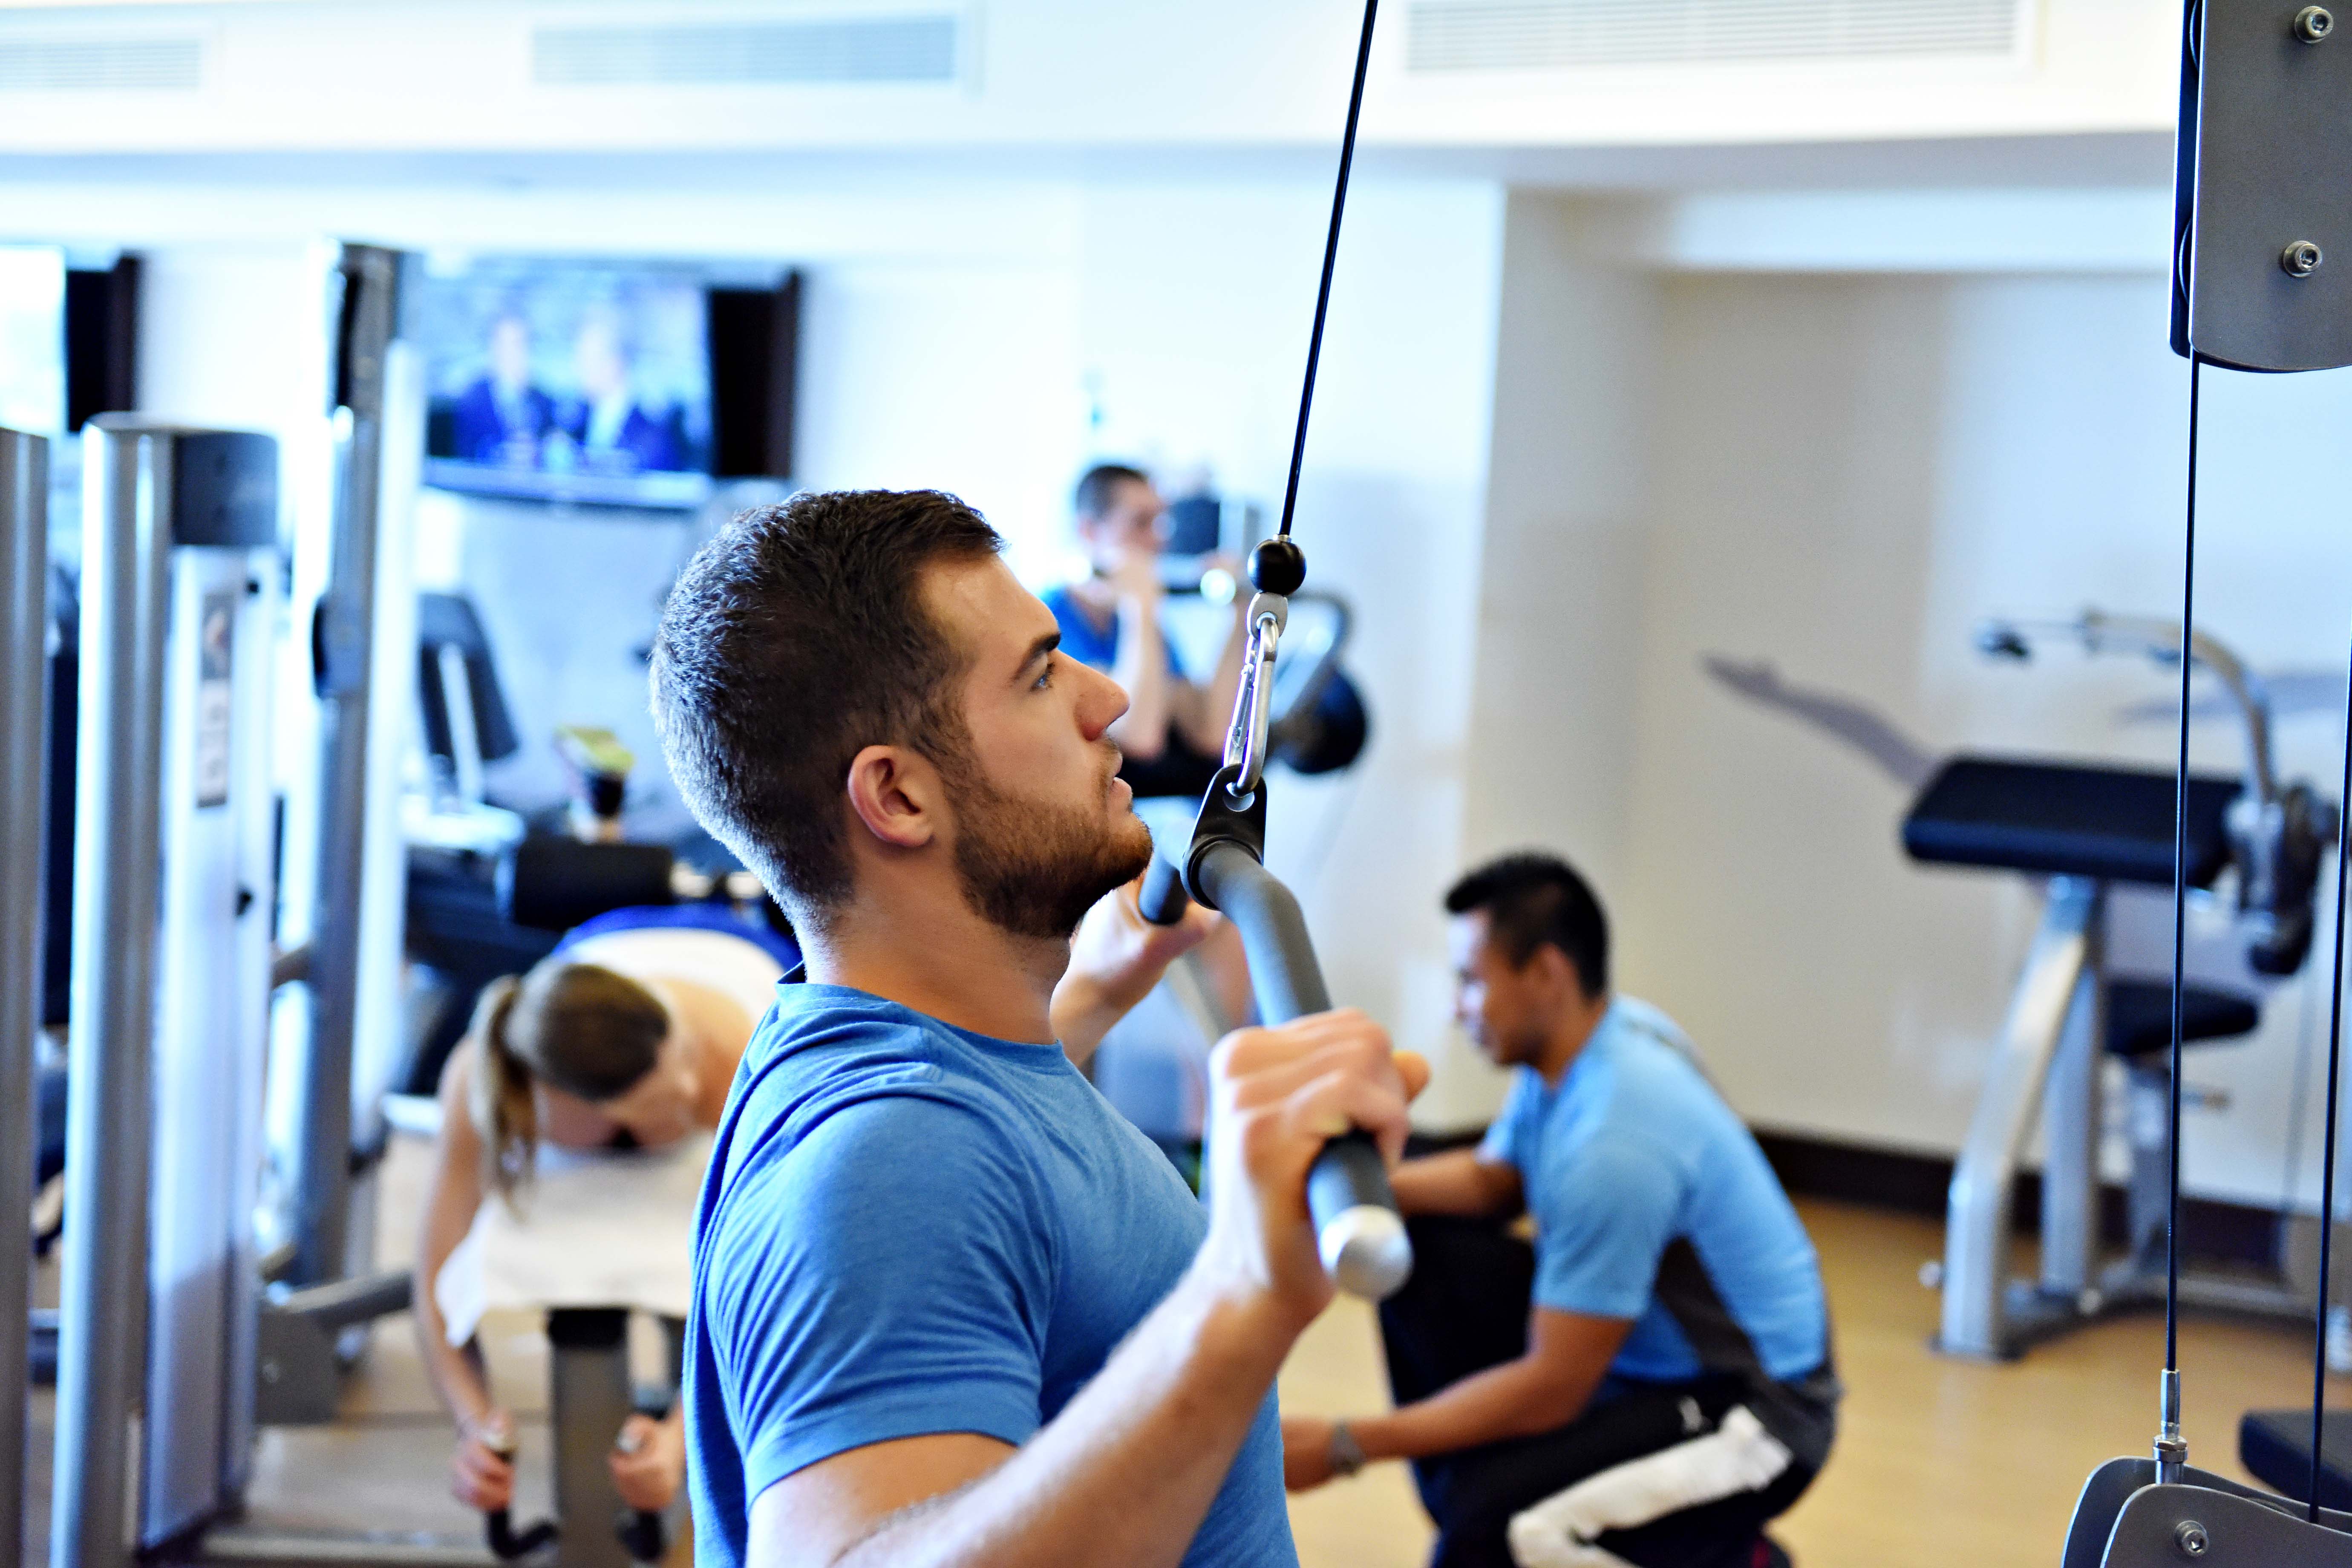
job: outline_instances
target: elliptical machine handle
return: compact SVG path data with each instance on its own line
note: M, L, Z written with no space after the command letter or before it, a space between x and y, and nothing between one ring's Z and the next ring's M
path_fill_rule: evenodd
M487 1542L493 1556L502 1562L511 1562L535 1553L556 1539L557 1526L551 1521L541 1521L519 1534L513 1530L509 1510L501 1507L484 1514Z
M558 1528L554 1521L542 1521L520 1532L514 1531L509 1509L503 1507L484 1511L486 1540L492 1555L500 1562L512 1562L533 1554L557 1539ZM479 1438L483 1445L511 1463L519 1447L512 1430L495 1426Z
M1402 1285L1412 1268L1412 1254L1378 1145L1361 1131L1343 1134L1327 1143L1309 1173L1307 1196L1322 1260L1338 1287L1368 1300L1383 1300ZM1245 847L1229 841L1213 843L1200 853L1196 872L1202 889L1241 933L1261 1012L1268 1023L1278 1024L1330 1008L1328 989L1296 899ZM1171 925L1182 915L1187 900L1174 868L1155 856L1139 900L1146 920Z

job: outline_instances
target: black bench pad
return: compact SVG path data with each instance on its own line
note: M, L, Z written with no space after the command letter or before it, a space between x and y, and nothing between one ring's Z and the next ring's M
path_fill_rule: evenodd
M1903 823L1903 847L1915 860L2169 886L2173 877L2175 783L2169 773L1963 755L1948 761L1922 791ZM2189 884L2209 887L2230 859L2224 814L2242 786L2236 779L2192 774L2189 782L2187 860Z
M2242 1419L2239 1440L2240 1460L2250 1473L2279 1493L2302 1501L2309 1496L2311 1417L2308 1406L2300 1409L2249 1412ZM2328 1411L2323 1414L2319 1501L2326 1509L2352 1510L2352 1411Z
M2107 989L2106 1048L2111 1054L2130 1058L2167 1052L2171 1037L2170 987L2167 982L2112 981ZM2260 1014L2256 1001L2237 994L2190 985L2183 991L2183 1045L2243 1037L2259 1025Z

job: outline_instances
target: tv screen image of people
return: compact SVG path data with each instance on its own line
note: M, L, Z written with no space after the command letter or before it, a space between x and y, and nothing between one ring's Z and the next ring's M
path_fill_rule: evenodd
M656 508L698 506L710 492L711 395L707 301L701 277L682 268L521 259L478 259L457 269L427 268L415 290L412 330L425 356L429 393L425 482L438 488L492 496Z

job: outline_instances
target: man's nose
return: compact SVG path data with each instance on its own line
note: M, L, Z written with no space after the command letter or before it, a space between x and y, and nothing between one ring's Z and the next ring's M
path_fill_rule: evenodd
M1127 712L1130 705L1129 696L1121 686L1108 675L1079 665L1090 681L1090 687L1079 705L1079 716L1083 732L1089 742L1100 739L1109 727Z

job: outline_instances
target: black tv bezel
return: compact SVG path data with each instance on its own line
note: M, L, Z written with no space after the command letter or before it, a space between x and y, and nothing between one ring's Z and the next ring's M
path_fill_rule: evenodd
M788 268L773 286L763 288L706 279L700 285L705 305L705 347L711 426L708 468L676 471L675 496L646 495L648 475L549 474L538 469L520 475L455 458L423 453L419 481L427 488L471 498L558 507L571 506L685 514L698 510L719 487L733 480L793 478L803 274ZM729 270L688 259L495 254L483 259L534 263L717 271Z

